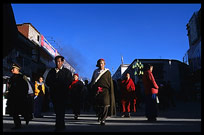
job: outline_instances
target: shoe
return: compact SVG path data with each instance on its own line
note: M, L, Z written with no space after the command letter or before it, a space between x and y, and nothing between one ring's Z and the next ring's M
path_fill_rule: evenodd
M30 124L29 123L29 120L26 120L26 125Z
M125 115L124 112L121 116L122 118L126 116Z
M106 125L105 124L105 121L101 121L100 124L102 126Z
M32 120L33 118L33 114L31 114L29 119Z
M97 121L100 122L101 122L100 118L99 116Z
M74 119L77 120L78 118L78 116L74 116Z
M131 117L129 112L127 116L126 114L126 117Z
M155 118L153 118L152 121L157 121L157 119Z

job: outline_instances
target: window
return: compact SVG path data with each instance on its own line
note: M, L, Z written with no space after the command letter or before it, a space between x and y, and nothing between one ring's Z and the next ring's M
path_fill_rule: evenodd
M41 40L39 39L39 35L37 35L37 41Z

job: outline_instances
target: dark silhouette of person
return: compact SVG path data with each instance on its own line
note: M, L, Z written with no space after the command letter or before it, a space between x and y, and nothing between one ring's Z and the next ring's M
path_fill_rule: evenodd
M79 79L79 75L75 73L73 76L73 80L70 86L69 87L70 94L71 100L72 109L74 114L74 118L77 119L79 118L77 117L81 114L80 113L82 98L82 93L84 86L84 85Z
M83 101L84 105L82 106L85 108L83 108L85 112L89 112L91 108L91 101L92 103L91 98L90 85L88 84L88 80L85 80L84 90L83 95Z
M166 96L168 103L168 107L172 106L175 107L176 105L174 100L175 94L174 90L171 85L170 82L171 81L168 81L165 88L167 93L167 98Z
M142 77L143 82L144 86L145 96L145 114L149 122L150 121L154 121L158 120L156 119L157 115L157 106L156 97L157 95L155 94L158 94L158 90L159 88L156 82L152 73L153 69L153 65L148 64L147 66L147 70L144 73Z
M140 82L138 82L135 87L136 87L135 90L136 95L137 99L136 110L138 107L138 109L142 106L140 106L142 102L142 98L141 89Z
M64 61L64 57L62 56L56 56L55 59L56 67L51 69L48 73L45 84L49 87L50 95L50 97L52 101L54 109L54 111L56 114L56 118L55 131L63 131L65 128L65 123L64 119L65 115L66 97L68 92L68 88L72 81L72 75L71 71L63 66Z
M20 69L21 67L17 64L13 64L12 67L11 71L13 75L11 77L9 80L8 85L9 85L8 90L8 94L7 99L8 97L7 104L8 112L13 118L15 126L11 129L19 129L23 126L21 124L21 120L19 116L20 115L22 115L24 118L26 122L26 124L28 124L30 119L30 114L28 113L31 113L29 109L28 90L29 88L27 83L22 73L20 73Z
M167 96L168 96L166 92L166 88L165 90L166 86L165 82L164 82L160 84L158 95L159 99L159 106L158 106L160 110L164 110L162 111L166 110L166 108L168 107L167 104L168 106L167 101Z

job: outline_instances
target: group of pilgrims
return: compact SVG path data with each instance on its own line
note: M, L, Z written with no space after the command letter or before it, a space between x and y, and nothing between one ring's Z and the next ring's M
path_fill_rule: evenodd
M45 84L49 89L49 94L53 105L54 111L56 115L55 126L55 131L64 131L66 127L65 125L65 121L66 101L69 96L71 103L74 116L74 119L78 119L80 112L81 96L80 94L85 85L79 80L79 76L76 72L72 77L71 71L63 66L64 60L64 56L56 56L55 59L56 67L51 69L48 73L44 83L43 84L44 78L40 75L39 80L35 81L34 106L34 117L38 117L42 118L41 112L42 106L43 96L45 93ZM116 116L116 105L113 81L109 69L105 68L105 59L99 59L96 65L97 69L94 70L91 81L89 85L92 92L93 102L96 112L97 119L100 125L104 126L106 122L107 117L111 117ZM20 72L20 66L16 64L13 64L11 71L13 74L9 81L8 85L9 85L7 97L7 106L9 114L13 117L14 123L15 126L11 129L18 129L22 128L20 117L19 115L23 116L26 122L27 126L33 118L32 113L30 106L30 97L28 93L29 86L26 79L26 76ZM156 95L158 92L158 87L152 74L153 66L149 64L149 66L143 77L144 88L146 96L145 101L146 104L145 113L147 120L152 121L156 121L157 114L156 103ZM130 111L136 112L136 101L137 97L135 94L135 85L133 81L130 77L130 73L126 73L126 78L119 83L121 90L121 104L122 108L121 110L122 114L121 117L130 117ZM129 106L133 103L133 109Z

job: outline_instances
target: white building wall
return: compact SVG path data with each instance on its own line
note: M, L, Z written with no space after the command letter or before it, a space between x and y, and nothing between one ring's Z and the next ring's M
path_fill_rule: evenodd
M30 24L29 26L28 39L30 39L30 40L35 42L36 43L40 46L40 33L35 30Z
M121 75L124 73L127 68L128 68L129 64L127 65L122 65L121 68Z

